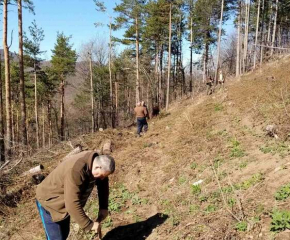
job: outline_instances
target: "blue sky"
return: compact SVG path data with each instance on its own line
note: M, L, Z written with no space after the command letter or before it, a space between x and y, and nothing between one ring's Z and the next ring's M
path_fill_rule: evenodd
M34 0L35 10L35 16L27 10L23 10L24 31L28 31L28 27L35 18L38 26L44 29L45 38L41 45L41 49L47 51L42 57L47 60L49 60L51 56L51 49L53 49L56 41L57 32L64 32L65 35L72 36L71 42L76 50L79 50L82 44L91 40L98 36L102 38L108 39L109 32L107 26L109 19L107 15L116 16L113 10L114 6L120 2L120 0L108 0L104 1L109 13L101 13L96 11L93 0ZM11 36L11 30L14 30L13 37L13 44L10 51L18 52L18 31L17 10L17 6L9 6L9 40ZM226 34L229 35L233 27L231 22L227 22L226 30ZM96 28L94 25L95 22L102 22L106 26ZM112 34L115 36L121 38L123 31L121 30ZM188 50L184 55L185 62L188 62L189 56ZM189 49L189 43L185 41L184 44L184 49Z
M81 45L97 36L107 38L108 34L108 30L106 26L96 28L94 25L95 22L101 22L106 25L108 22L108 15L95 11L95 5L93 0L34 0L35 10L35 16L27 10L23 10L24 31L28 32L28 27L35 18L38 26L44 29L45 38L40 47L48 52L42 58L49 59L51 55L51 49L53 49L56 41L57 31L62 32L67 36L72 35L71 43L73 43L75 49L79 49ZM17 10L16 6L9 6L9 38L10 40L11 30L14 30L13 37L14 41L10 51L18 51L18 43ZM114 16L113 7L120 1L116 0L106 0L106 5L108 9L108 14ZM115 33L115 35L121 36L122 32Z

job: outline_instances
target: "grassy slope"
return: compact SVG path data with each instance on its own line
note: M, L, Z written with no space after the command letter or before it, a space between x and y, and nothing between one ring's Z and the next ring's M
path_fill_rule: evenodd
M135 138L132 130L111 131L82 137L82 141L91 149L98 148L104 137L111 138L115 144L113 155L117 161L117 170L111 181L111 218L106 221L104 231L108 232L118 226L136 223L124 229L118 229L109 233L105 239L139 239L135 236L146 235L149 240L161 239L286 239L287 231L275 235L270 231L271 213L274 208L289 209L290 200L276 201L274 195L281 186L289 183L288 165L290 148L287 138L290 131L289 119L290 105L290 60L286 58L267 65L262 70L243 76L240 81L232 81L224 91L219 91L211 96L200 95L192 99L174 103L168 115L164 114L158 119L151 120L149 133L141 138ZM16 208L1 206L0 210L6 214L0 224L3 239L30 239L43 239L41 224L34 205L34 186L24 191L21 195ZM62 145L53 149L49 156L39 154L43 159L35 157L33 161L45 163L48 173L68 151L68 146ZM151 233L150 226L149 222L137 224L157 213L161 213L169 217ZM279 141L265 136L264 127L273 123L279 126ZM71 239L91 239L89 235L82 235L74 224ZM95 216L97 208L92 200L88 203L87 210L91 216ZM23 177L18 177L8 183L18 182L27 187ZM193 187L192 183L202 179L201 187ZM235 229L248 228L244 233ZM22 171L24 164L14 171Z

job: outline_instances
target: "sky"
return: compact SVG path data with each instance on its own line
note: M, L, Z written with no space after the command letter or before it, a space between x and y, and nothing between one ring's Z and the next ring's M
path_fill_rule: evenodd
M80 48L82 44L98 36L102 38L108 38L109 32L106 26L108 23L109 15L115 16L113 9L116 4L120 0L107 0L105 4L108 10L108 13L103 13L97 12L93 0L33 0L35 7L35 16L27 10L23 10L23 30L28 33L28 28L33 20L35 19L38 26L44 30L45 38L41 45L41 49L47 51L43 56L47 61L51 56L51 49L53 49L57 36L57 32L62 32L67 36L72 36L70 43L71 42L76 50ZM16 6L9 6L9 13L8 18L9 24L8 29L9 37L9 43L11 38L11 32L13 29L13 43L11 47L11 51L18 52L18 31L17 8ZM102 22L105 26L96 28L93 24L97 22ZM113 35L122 36L122 31L113 33L115 34ZM2 32L1 34L1 43L2 41Z
M51 51L54 47L57 36L57 32L62 32L67 36L71 36L71 42L74 48L78 51L84 43L96 38L104 38L108 41L109 33L107 25L109 22L109 16L115 17L117 13L114 13L113 9L121 0L108 0L104 1L108 11L105 13L97 12L93 0L33 0L35 7L35 16L27 10L23 10L23 30L28 32L28 28L33 20L35 19L38 26L44 30L45 38L41 45L41 49L47 52L43 54L42 58L46 60L50 60L52 53ZM13 43L10 50L12 51L18 52L18 31L17 8L16 6L9 6L9 12L8 19L9 25L8 27L9 39L11 39L11 32L13 29ZM231 20L225 24L226 34L227 36L233 32L233 26ZM121 38L124 30L120 30L112 33L116 37ZM185 63L189 61L189 50L184 55L184 59ZM93 23L103 23L105 26L96 28ZM185 40L183 49L189 49L189 43ZM118 48L122 50L122 46ZM198 55L194 57L197 59Z

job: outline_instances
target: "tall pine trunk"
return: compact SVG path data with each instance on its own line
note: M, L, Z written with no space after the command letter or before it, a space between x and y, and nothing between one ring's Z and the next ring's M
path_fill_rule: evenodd
M3 96L3 92L2 75L2 58L0 53L0 166L1 164L1 163L5 162L5 152L4 135L5 134L4 127L4 113Z
M4 53L5 73L5 77L6 107L6 136L5 140L6 144L6 153L9 157L11 155L12 141L12 130L11 109L11 100L10 79L10 69L9 52L9 48L7 43L7 39L8 11L8 0L4 0L3 3L3 43Z
M222 26L223 18L224 4L224 0L222 0L220 20L218 39L218 43L217 56L217 62L215 74L215 80L217 83L218 72L219 67L220 69L220 48L221 42Z
M193 19L191 16L190 21L190 83L189 90L192 95L193 89Z
M45 111L44 104L42 104L42 145L44 148L46 144L45 131Z
M250 1L248 4L248 0L246 0L245 13L245 27L244 44L243 61L243 73L245 73L247 66L248 47L248 38L249 28L250 6Z
M60 92L61 98L60 115L60 140L63 141L65 140L65 108L64 104L65 90L65 81L63 76L62 75L61 80Z
M140 86L139 69L139 35L138 16L136 16L135 18L135 22L136 38L136 103L140 102Z
M276 32L277 24L278 8L279 0L276 0L275 16L274 21L273 31L271 47L271 51L270 56L272 56L274 52L274 46L276 39Z
M170 2L169 22L169 37L168 54L168 71L167 82L167 86L166 103L166 111L168 111L169 107L169 103L170 85L170 81L171 65L171 33L172 25L171 27L172 17L172 5Z
M22 0L18 0L18 22L19 52L19 78L20 86L19 84L20 90L20 95L21 115L21 134L22 138L21 141L24 146L26 146L28 142L27 139L26 117L26 109L25 88L24 70L23 55L23 33L22 12Z
M109 71L110 89L110 99L111 117L111 124L112 128L115 128L115 115L114 110L113 93L113 89L112 72L112 27L111 18L110 21L110 25L109 23L110 28L109 30L110 34L109 39ZM139 68L139 54L138 57L138 63L137 68ZM138 55L139 53L139 42L138 44ZM138 72L138 79L139 77L139 70ZM136 44L136 48L137 50L137 46ZM135 23L138 24L138 23L139 22ZM135 28L138 29L138 27ZM137 35L137 32L136 33ZM139 80L138 81L139 83Z
M240 74L240 44L241 46L240 42L241 34L240 35L241 31L241 1L239 1L238 10L238 20L237 27L238 27L237 31L238 35L237 40L237 48L236 46L237 51L236 56L237 54L236 59L236 76L237 78Z
M253 67L255 70L256 66L257 50L258 37L259 33L259 28L260 12L260 6L261 0L258 0L258 7L257 16L256 29L255 38L254 53L254 65Z
M264 32L265 18L265 0L263 0L262 5L262 22L261 37L261 45L262 45L260 49L260 68L262 65L263 61L264 49L263 45L265 45L265 36Z
M37 74L36 63L34 63L34 83L35 99L35 116L36 132L36 144L38 149L40 147L39 132L39 126L38 109L38 102L37 85Z
M48 125L48 143L49 149L52 145L52 125L51 110L51 102L52 101L48 100L47 105Z
M94 108L95 110L94 101L95 103L94 98L94 93L93 78L93 74L92 57L92 53L89 53L89 59L90 75L90 84L91 100L91 132L94 133L95 131L95 119Z

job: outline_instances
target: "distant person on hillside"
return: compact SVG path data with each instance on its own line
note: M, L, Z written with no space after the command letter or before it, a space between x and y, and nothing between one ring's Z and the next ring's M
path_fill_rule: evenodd
M159 115L160 111L160 109L158 105L154 106L153 105L152 113L152 117L155 117Z
M107 217L108 213L109 181L107 177L115 171L115 162L113 158L107 155L103 155L99 156L95 151L83 151L83 152L70 156L54 169L42 183L38 185L36 192L36 202L45 232L47 240L64 240L68 237L70 229L70 217L83 229L87 231L95 231L101 239L101 222ZM83 209L94 187L97 186L99 202L99 212L97 220L93 221L88 217Z
M147 105L146 105L145 101L142 101L141 104L144 108L145 106L147 113L147 117L146 115L147 119L150 119L150 117Z
M148 112L146 107L142 106L142 103L138 102L134 110L136 116L137 122L137 137L138 137L142 136L140 135L142 131L142 130L144 126L144 131L145 133L148 129L147 116L148 118Z
M214 81L214 80L210 75L207 79L206 83L207 87L207 95L211 95L213 93Z
M223 69L219 69L218 74L218 85L219 83L220 87L224 87L225 79L225 77L222 70Z

